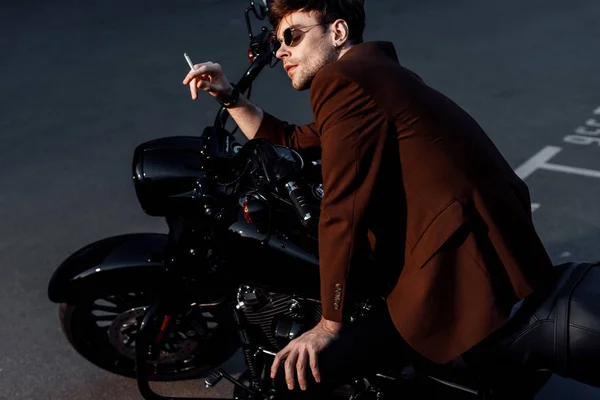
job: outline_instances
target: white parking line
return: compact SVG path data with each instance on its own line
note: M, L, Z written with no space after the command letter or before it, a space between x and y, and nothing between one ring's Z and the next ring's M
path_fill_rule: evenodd
M600 178L600 171L550 163L549 162L552 158L562 150L562 148L553 146L547 146L521 165L521 166L515 169L515 173L524 180L531 175L537 170L541 169L590 177ZM566 142L581 145L589 145L593 143L600 145L600 120L591 118L586 121L585 126L579 126L575 131L576 135L569 135L562 139ZM531 211L534 212L540 208L540 203L531 203ZM593 111L593 115L600 115L600 106ZM591 130L589 128L596 128Z
M535 155L528 160L522 165L515 170L516 174L523 180L524 180L534 172L539 169L544 165L552 158L562 150L560 147L547 146Z
M554 171L567 173L585 176L591 177L600 178L600 171L588 169L573 167L561 165L551 164L545 164L540 167L543 169Z
M541 169L572 174L585 176L589 177L600 178L600 171L563 165L549 163L547 162L562 150L562 148L553 146L547 146L515 170L516 174L522 179L525 179L538 169Z

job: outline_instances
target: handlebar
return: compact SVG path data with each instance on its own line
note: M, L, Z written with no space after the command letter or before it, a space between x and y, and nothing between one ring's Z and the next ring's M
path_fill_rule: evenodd
M254 54L258 55L252 59L254 60L240 79L237 84L240 94L245 94L253 82L263 69L266 66L271 64L274 52L277 46L277 43L271 40L271 34L267 28L263 27L260 34L253 38L250 46ZM221 107L215 119L214 126L217 128L224 128L229 116L228 108Z
M304 187L300 186L296 181L289 181L283 186L287 189L288 196L291 201L294 208L299 217L302 224L306 227L311 227L315 220L311 207L310 208L309 198Z
M305 185L296 179L292 164L287 160L281 157L274 163L273 168L275 183L279 188L284 190L292 204L302 224L306 227L310 227L313 223L315 219L308 195L307 196Z
M309 202L309 197L303 184L294 178L293 166L279 155L275 149L276 158L274 161L270 161L266 152L261 154L259 158L268 181L286 194L299 218L304 227L311 227L316 219ZM258 35L254 36L251 30L248 15L250 7L246 11L246 20L248 27L248 33L251 40L249 50L252 54L251 64L237 84L240 94L245 94L265 66L270 65L278 45L276 41L272 40L272 33L264 26ZM230 115L226 107L221 107L215 119L214 126L218 132L223 131ZM249 146L260 148L260 144L265 144L271 153L274 148L270 143L259 140L254 142ZM273 173L272 177L268 171L269 166ZM265 164L273 164L268 166Z
M264 139L256 139L248 142L236 156L244 158L248 157L247 153L250 152L255 156L267 181L274 188L280 193L287 197L303 225L308 228L314 227L314 223L318 218L317 213L314 212L314 207L311 203L311 197L307 186L297 175L297 167L294 162L282 157L273 145Z

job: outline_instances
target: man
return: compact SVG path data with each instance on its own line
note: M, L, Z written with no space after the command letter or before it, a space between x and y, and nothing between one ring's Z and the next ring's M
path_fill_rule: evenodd
M553 266L533 226L528 190L483 131L467 113L401 65L391 42L362 42L365 15L363 0L275 0L270 9L270 20L281 45L277 53L296 90L308 89L315 122L299 127L278 120L241 96L237 97L218 63L197 64L182 82L190 87L192 99L196 99L198 90L206 91L229 106L230 114L248 139L261 138L300 149L321 148L324 192L319 227L319 248L323 318L316 327L294 340L276 356L270 373L274 378L282 361L289 389L295 388L295 374L301 389L307 388L311 374L317 382L328 379L345 366L344 373L360 373L359 365L370 356L387 355L389 359L398 359L409 350L436 364L446 364L459 357L504 324L513 305L545 283ZM393 276L385 308L354 329L342 330L347 293L357 288L351 278L355 270L359 244L367 237L379 265Z

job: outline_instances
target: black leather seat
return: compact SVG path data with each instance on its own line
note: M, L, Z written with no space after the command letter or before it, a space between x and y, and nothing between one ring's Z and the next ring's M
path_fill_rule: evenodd
M600 366L600 263L568 263L557 265L557 280L546 290L526 299L507 325L463 356L467 365L476 370L477 374L501 384L503 379L512 379L516 376L541 371L548 371L548 377L552 373L596 387L600 387L600 374L598 370Z

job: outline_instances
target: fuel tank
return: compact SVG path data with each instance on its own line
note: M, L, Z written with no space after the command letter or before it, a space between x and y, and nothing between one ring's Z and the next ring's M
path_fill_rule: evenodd
M275 292L289 294L320 300L320 266L318 250L318 240L316 236L308 233L293 213L277 215L259 223L255 219L249 218L242 208L238 211L236 220L228 226L227 241L231 248L228 254L236 260L236 274L242 277L246 285L258 287ZM346 285L355 288L348 296L359 296L369 293L382 293L386 284L379 273L377 265L366 241L364 251L359 251Z
M318 245L316 238L307 235L298 222L296 227L292 221L283 222L283 218L277 218L277 225L274 218L259 222L250 219L241 207L237 213L237 219L230 224L227 230L227 242L231 249L226 249L228 257L235 265L237 275L241 277L245 284L280 293L292 294L315 299L319 299L320 287ZM286 225L284 234L281 223Z

